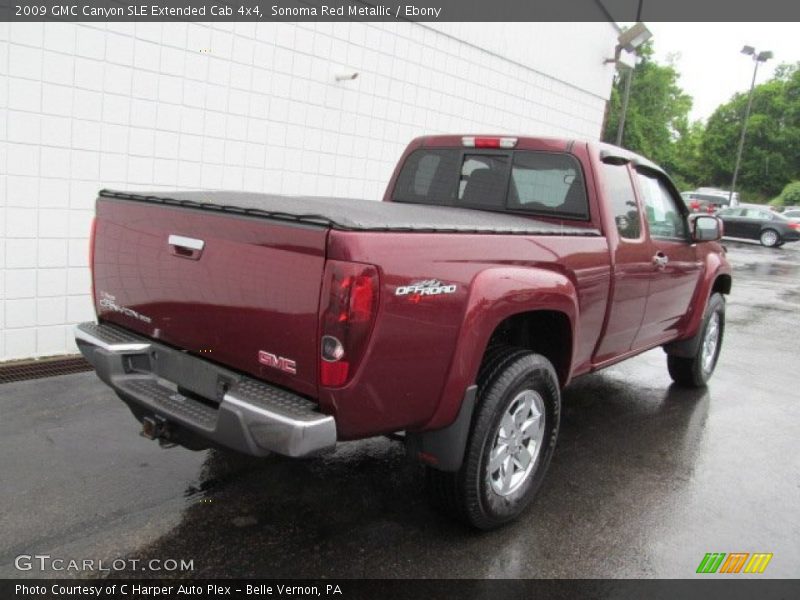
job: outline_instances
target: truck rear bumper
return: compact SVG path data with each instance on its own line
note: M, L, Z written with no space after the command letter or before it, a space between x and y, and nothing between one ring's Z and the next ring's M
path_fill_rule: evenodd
M317 407L313 402L290 392L242 375L181 351L139 336L117 326L89 322L76 326L75 337L80 351L95 368L99 377L117 392L139 418L156 419L164 426L158 430L168 442L170 431L178 433L184 430L211 443L256 456L262 456L272 452L294 457L316 454L333 448L337 438L336 425L333 417L317 412Z

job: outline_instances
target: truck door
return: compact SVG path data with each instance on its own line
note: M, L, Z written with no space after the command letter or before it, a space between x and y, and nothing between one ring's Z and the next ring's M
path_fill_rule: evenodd
M655 345L670 340L674 337L681 320L689 310L701 271L701 266L696 254L696 245L691 241L685 209L673 188L662 174L643 168L635 170L642 205L645 211L651 258L650 286L643 321L633 345L634 349Z
M637 203L632 181L632 172L627 162L615 163L603 162L599 174L604 193L607 216L613 219L618 236L614 236L612 232L607 232L613 264L612 279L613 285L609 299L609 311L603 336L594 356L595 365L614 358L629 351L638 331L644 315L649 284L652 271L651 248L645 232L641 211Z

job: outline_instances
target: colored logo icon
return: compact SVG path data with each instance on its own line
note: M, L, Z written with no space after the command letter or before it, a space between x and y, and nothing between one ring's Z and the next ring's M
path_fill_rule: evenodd
M746 573L759 574L764 572L767 566L773 557L773 553L706 553L704 557L697 568L696 573L703 574L731 574Z

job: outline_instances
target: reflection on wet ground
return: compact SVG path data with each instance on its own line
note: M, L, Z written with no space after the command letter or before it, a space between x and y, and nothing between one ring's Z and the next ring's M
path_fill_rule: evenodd
M743 259L746 253L751 253L750 260L746 259L736 265L737 274L750 274L760 277L770 277L774 276L787 277L798 276L800 272L800 265L797 261L798 249L794 244L790 244L786 247L767 249L762 249L756 245L743 242L725 240L723 244L735 253L741 254Z
M342 577L691 577L702 556L709 551L774 552L767 576L797 576L800 491L800 457L797 434L800 400L791 363L796 349L799 252L789 247L774 251L726 241L736 272L721 366L708 390L688 391L671 385L660 349L573 383L564 393L562 429L558 448L541 495L518 523L488 534L475 534L430 508L425 499L420 466L408 462L399 443L381 439L340 445L332 455L301 461L280 458L254 459L222 451L163 450L136 435L137 426L122 404L89 373L0 387L0 503L0 576L40 576L13 570L17 554L43 552L56 556L87 558L193 559L195 571L174 576ZM136 572L137 576L165 576L161 573Z

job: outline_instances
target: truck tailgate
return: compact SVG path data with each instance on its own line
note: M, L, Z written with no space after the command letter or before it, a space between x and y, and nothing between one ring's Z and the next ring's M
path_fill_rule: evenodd
M328 230L325 226L278 221L228 213L216 213L184 207L142 203L103 197L98 199L93 259L95 302L100 320L111 322L209 360L311 396L317 393L317 341L319 302Z

